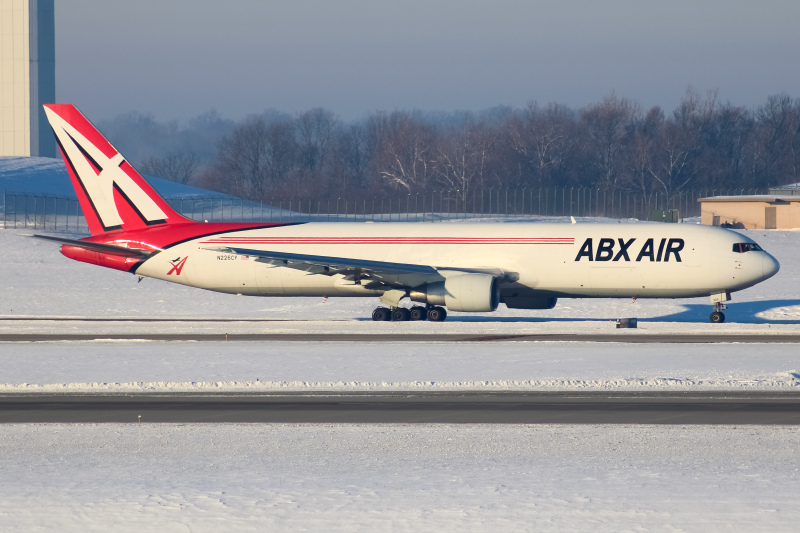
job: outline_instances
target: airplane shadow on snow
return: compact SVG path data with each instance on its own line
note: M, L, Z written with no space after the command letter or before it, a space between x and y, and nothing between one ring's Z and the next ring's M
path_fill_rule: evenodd
M800 299L788 299L786 300L764 300L744 302L729 301L729 307L724 312L726 316L726 323L771 324L800 324L800 318L789 318L785 320L763 318L756 315L760 313L781 307L797 307L800 315ZM596 318L548 317L544 316L530 317L515 317L451 315L446 319L450 322L484 322L506 323L569 322L604 322L619 317ZM679 312L666 315L639 319L643 322L708 322L713 306L709 303L704 302L695 304L681 304L685 308ZM635 316L635 311L625 316Z
M776 319L769 319L757 316L760 313L781 307L797 307L800 312L800 299L788 299L784 300L762 300L735 303L735 299L724 312L726 316L726 323L775 324L800 324L800 318ZM683 311L676 313L659 317L655 317L647 320L657 322L686 322L707 321L713 306L706 304L688 304Z

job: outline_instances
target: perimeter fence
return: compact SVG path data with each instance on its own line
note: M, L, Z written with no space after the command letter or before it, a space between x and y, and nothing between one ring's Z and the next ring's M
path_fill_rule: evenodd
M610 189L574 188L494 189L473 190L467 194L457 190L445 190L423 193L355 200L345 197L322 200L282 200L255 202L234 197L208 196L165 197L170 206L185 217L198 221L218 222L233 221L272 222L343 221L387 221L437 222L459 220L477 220L489 218L522 219L537 217L601 217L675 222L700 215L699 198L714 196L731 196L765 194L765 189L698 189L669 194L657 192L648 194ZM1 217L2 227L8 229L26 228L59 231L87 232L88 228L77 200L73 198L10 192L4 192Z

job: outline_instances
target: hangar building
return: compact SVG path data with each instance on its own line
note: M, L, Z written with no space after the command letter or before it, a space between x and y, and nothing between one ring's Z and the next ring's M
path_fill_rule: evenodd
M769 195L719 196L697 199L701 204L701 223L708 225L731 225L737 228L748 229L793 229L800 228L800 183L777 188L772 188Z

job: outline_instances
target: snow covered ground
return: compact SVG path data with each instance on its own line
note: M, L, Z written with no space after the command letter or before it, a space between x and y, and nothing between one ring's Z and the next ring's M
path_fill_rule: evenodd
M141 425L102 424L98 425L0 425L0 529L7 531L341 531L771 531L796 531L800 522L798 458L800 431L793 427L535 426L436 425Z
M417 530L599 531L646 530L721 531L796 531L800 518L796 495L800 494L800 431L795 427L484 425L188 425L0 425L0 530L120 531L319 530L332 531ZM708 325L708 300L563 300L551 311L502 310L492 315L453 314L445 324L375 323L368 319L373 300L248 298L216 294L136 277L66 260L54 245L0 230L0 281L0 332L91 332L101 340L69 343L0 343L0 388L1 392L264 390L453 389L798 390L800 361L795 345L735 343L736 333L800 332L800 232L749 232L783 264L779 275L734 297L725 325ZM650 332L727 332L731 344L646 345L566 343L212 343L108 342L103 333L142 332L492 332L603 332L629 336ZM64 318L192 318L201 322L89 322ZM639 330L615 330L611 318L638 316Z
M784 344L701 344L655 345L603 343L493 343L489 344L431 343L360 343L246 342L242 343L146 342L94 342L0 344L1 393L53 392L125 393L140 392L208 392L448 390L800 390L800 358L794 349Z

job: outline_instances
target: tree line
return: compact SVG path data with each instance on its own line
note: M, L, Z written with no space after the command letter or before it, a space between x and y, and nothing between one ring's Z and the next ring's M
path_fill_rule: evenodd
M696 188L760 189L800 181L800 100L784 94L770 96L765 103L752 109L720 102L715 91L702 96L690 88L671 114L656 106L645 110L635 101L612 94L578 110L560 104L531 102L523 108L497 107L481 113L374 112L357 121L345 123L330 110L318 108L293 115L271 111L236 122L222 120L214 112L197 118L193 127L150 133L147 139L174 139L158 145L173 148L161 154L138 153L130 160L144 172L255 200L273 201L277 199L320 200L341 197L366 199L449 190L465 201L476 190L491 188L520 189L562 187L603 188L649 194L657 192L669 195Z

